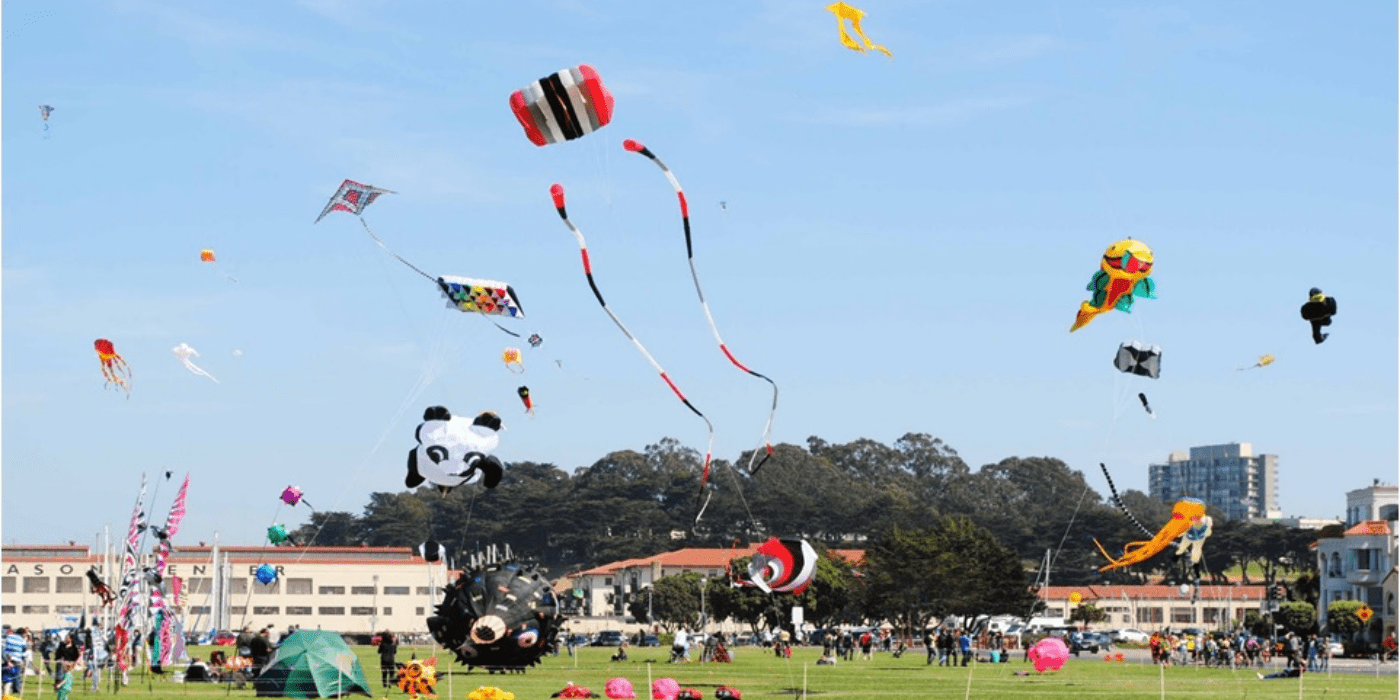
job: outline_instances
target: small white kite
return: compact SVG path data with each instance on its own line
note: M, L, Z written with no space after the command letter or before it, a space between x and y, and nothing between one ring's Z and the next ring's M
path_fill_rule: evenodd
M194 374L207 377L216 383L219 383L217 379L191 361L190 357L198 357L201 355L193 348L184 342L172 349L172 351L183 365Z

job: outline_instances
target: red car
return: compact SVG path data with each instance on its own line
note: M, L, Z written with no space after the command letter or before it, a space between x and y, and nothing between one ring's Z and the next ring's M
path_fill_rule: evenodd
M223 646L233 646L236 644L237 636L230 631L220 631L214 636L213 643L214 645Z

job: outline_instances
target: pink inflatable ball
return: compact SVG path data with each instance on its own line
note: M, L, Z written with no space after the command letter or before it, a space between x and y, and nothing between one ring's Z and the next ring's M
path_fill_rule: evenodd
M653 700L676 700L680 689L678 682L674 679L669 677L659 679L654 681L651 688Z
M1063 667L1069 656L1069 649L1063 640L1057 637L1048 637L1035 644L1029 651L1029 656L1037 672L1056 671Z
M636 695L632 685L629 680L623 677L617 677L607 681L605 688L606 697L616 700L626 700L635 699Z

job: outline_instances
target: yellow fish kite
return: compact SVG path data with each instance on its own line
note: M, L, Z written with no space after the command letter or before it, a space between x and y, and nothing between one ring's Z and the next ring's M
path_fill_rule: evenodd
M861 25L861 21L865 13L861 10L841 2L836 2L824 8L836 15L841 43L848 48L863 53L868 49L876 49L892 59L892 53L883 46L873 44L863 32ZM864 42L864 46L855 41L847 32L844 21L850 20L852 28L856 34Z

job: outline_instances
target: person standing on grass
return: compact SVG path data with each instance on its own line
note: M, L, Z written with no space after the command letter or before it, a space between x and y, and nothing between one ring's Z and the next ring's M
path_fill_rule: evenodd
M72 690L74 682L73 670L74 666L73 662L66 661L62 661L61 666L63 673L61 677L56 681L54 690L57 694L57 700L67 700Z
M381 672L381 681L384 688L389 688L396 678L397 674L397 664L396 660L397 646L397 641L392 633L386 631L381 633L378 648Z

